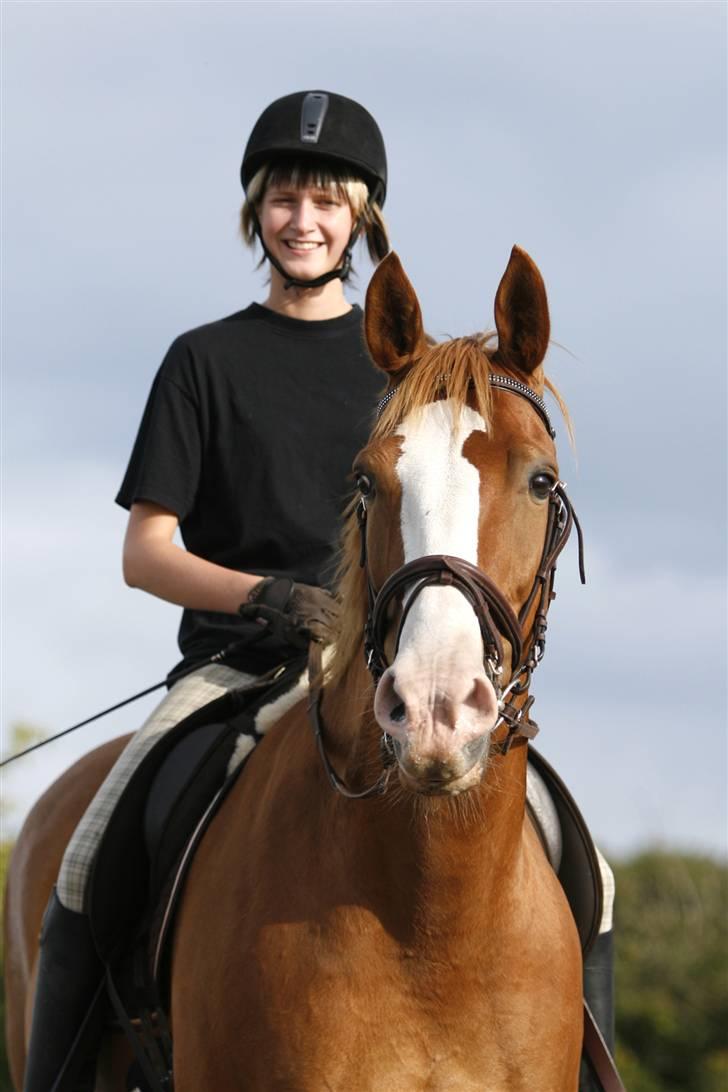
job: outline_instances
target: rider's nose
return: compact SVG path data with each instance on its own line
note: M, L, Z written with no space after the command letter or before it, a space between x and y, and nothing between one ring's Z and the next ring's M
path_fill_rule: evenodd
M291 208L291 225L299 232L303 234L309 232L313 229L313 205L310 199L301 197Z

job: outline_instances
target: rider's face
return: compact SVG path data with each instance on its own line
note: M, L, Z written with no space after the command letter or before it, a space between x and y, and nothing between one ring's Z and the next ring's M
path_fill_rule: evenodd
M331 192L313 187L295 188L285 183L268 187L259 209L259 219L263 238L268 249L290 275L306 279L313 279L338 267L352 230L353 224L351 209L346 199Z

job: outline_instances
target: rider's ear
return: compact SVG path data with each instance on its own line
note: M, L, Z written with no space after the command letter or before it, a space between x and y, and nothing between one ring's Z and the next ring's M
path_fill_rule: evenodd
M378 367L391 375L407 367L424 352L427 346L418 299L396 253L392 252L380 262L374 273L367 291L365 309L365 334L371 357Z
M543 360L548 347L550 331L550 323L546 291L540 272L528 254L515 245L511 253L509 263L498 288L495 301L495 321L498 334L498 348L493 357L495 362L531 375Z

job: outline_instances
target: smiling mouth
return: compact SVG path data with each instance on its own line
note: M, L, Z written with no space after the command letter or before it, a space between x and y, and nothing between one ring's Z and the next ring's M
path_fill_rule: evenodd
M297 251L312 251L324 244L318 242L291 240L283 240L285 246L289 249Z

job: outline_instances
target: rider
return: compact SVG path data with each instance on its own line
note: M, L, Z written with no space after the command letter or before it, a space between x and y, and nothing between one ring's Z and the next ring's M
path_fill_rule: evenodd
M271 277L266 301L186 333L174 341L154 381L117 502L130 511L123 556L126 583L184 607L178 638L185 672L121 753L71 838L43 923L36 998L25 1083L26 1092L92 1089L98 1033L91 1011L103 977L86 914L87 882L104 829L131 774L160 735L197 708L300 653L301 639L324 634L337 609L326 587L352 458L368 437L371 412L381 388L381 375L366 366L361 309L347 301L344 291L356 242L362 236L374 261L390 250L382 209L387 189L385 145L375 120L360 104L336 94L310 90L286 96L269 105L253 128L243 156L241 231L248 246L259 242ZM222 649L228 649L224 663L208 661ZM173 541L179 527L185 549Z

